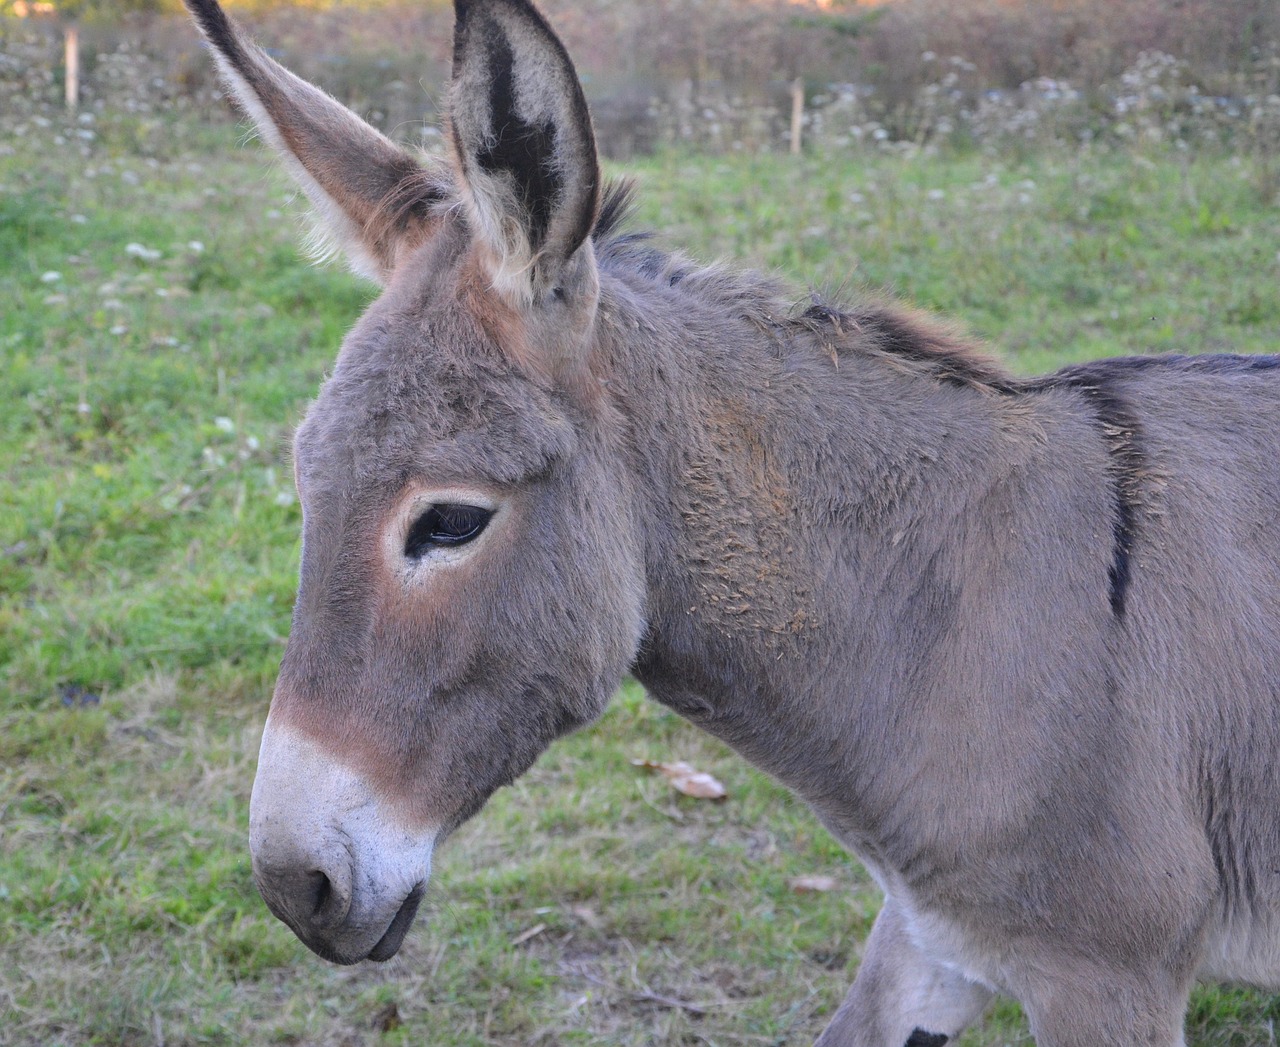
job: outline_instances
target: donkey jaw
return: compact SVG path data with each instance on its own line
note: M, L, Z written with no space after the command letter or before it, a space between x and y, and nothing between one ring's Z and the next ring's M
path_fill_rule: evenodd
M269 717L263 740L250 805L250 847L255 882L268 907L314 952L333 963L352 964L367 959L383 962L396 954L412 924L427 884L437 830L412 827L360 777L311 740L288 728L274 725Z

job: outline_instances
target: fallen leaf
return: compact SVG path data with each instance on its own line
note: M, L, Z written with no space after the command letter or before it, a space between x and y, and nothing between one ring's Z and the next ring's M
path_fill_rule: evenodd
M788 882L792 890L799 893L818 892L827 892L835 889L837 884L835 879L831 876L811 874L793 877Z
M658 771L668 778L674 788L683 794L702 799L719 800L726 799L727 793L724 786L709 773L699 771L683 761L668 763L638 759L631 761L633 765L647 770Z
M374 1027L383 1033L387 1033L400 1028L403 1023L395 1001L389 1001L374 1014Z

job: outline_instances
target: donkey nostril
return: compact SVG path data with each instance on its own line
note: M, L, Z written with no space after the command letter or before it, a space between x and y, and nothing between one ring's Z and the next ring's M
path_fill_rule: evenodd
M317 870L313 870L308 875L309 887L311 902L311 916L319 917L329 901L333 892L332 882L324 872Z
M314 863L315 856L311 856L305 863L289 864L264 862L259 855L255 865L255 880L264 899L273 912L302 935L341 925L348 915L352 901L351 870L341 862L325 863L318 869Z

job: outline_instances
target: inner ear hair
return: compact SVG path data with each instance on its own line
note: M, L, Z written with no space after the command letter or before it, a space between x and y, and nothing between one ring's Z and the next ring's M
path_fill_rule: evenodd
M475 232L491 252L495 287L521 298L547 294L560 282L563 265L587 240L599 210L601 180L590 116L576 71L562 44L538 11L524 0L455 0L456 23L450 128L461 183Z
M313 206L317 221L312 247L318 257L342 253L356 272L384 284L405 248L421 242L431 227L435 206L452 195L451 176L442 164L430 170L415 155L401 148L329 95L288 71L256 46L215 0L185 0L209 45L224 82L238 105L252 121L263 139L276 151Z

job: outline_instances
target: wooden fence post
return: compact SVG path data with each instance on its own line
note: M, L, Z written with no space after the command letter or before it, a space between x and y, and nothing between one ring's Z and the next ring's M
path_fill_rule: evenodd
M78 26L71 24L66 27L64 40L65 78L65 102L68 109L74 110L78 107L79 85L79 59Z
M793 80L791 87L792 107L791 114L790 145L790 152L792 156L800 155L802 143L802 125L804 105L804 83L802 78L798 77Z

